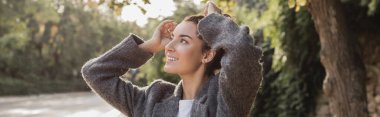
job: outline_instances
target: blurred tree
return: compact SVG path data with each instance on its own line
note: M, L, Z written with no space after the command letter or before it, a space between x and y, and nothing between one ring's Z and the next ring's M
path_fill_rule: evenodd
M367 101L365 86L365 81L366 73L363 61L360 55L359 44L357 39L358 35L352 31L349 21L352 15L348 16L348 12L345 12L345 8L343 4L340 0L309 0L310 5L309 10L314 19L315 25L320 37L321 45L321 60L326 70L327 74L324 83L324 93L328 98L331 111L334 116L343 117L349 117L368 116ZM356 12L350 12L349 14L352 14Z

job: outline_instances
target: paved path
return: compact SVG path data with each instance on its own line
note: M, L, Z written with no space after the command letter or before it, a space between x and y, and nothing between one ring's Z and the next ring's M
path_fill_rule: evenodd
M0 117L111 117L120 116L120 113L116 110L115 110L109 105L99 97L92 93L88 92L77 92L75 93L67 93L51 94L47 94L31 96L16 96L0 97Z

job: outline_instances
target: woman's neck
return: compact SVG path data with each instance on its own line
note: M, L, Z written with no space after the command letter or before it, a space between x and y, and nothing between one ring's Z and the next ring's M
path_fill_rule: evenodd
M204 82L207 80L207 75L206 77L204 67L201 67L193 73L180 75L180 76L182 80L182 84L183 90L182 99L185 100L190 100L194 99L197 94L202 87Z

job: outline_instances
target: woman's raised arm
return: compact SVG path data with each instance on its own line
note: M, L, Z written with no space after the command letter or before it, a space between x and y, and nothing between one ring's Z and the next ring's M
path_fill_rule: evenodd
M151 39L145 42L137 36L133 34L130 35L122 41L117 45L105 53L98 57L90 60L83 65L82 70L82 74L84 79L91 89L99 95L110 104L120 111L126 115L131 116L143 116L142 113L134 113L136 109L140 112L144 112L142 110L145 105L146 101L146 97L150 95L155 95L150 92L151 87L156 87L155 89L170 87L170 89L174 89L174 85L167 84L163 85L159 82L163 81L157 81L146 87L141 88L134 85L128 81L124 81L119 78L131 68L137 68L144 64L148 59L152 57L153 53L157 52L163 49L163 48L169 39L167 39L168 35L170 38L170 31L174 30L175 22L168 20L164 21L158 26ZM159 87L155 86L155 84L160 84ZM152 93L161 93L156 91Z
M146 62L153 54L138 47L138 45L144 42L141 39L135 35L131 34L125 39L117 45L105 53L98 57L90 60L83 65L82 70L82 74L84 79L91 89L105 100L114 107L120 111L124 114L129 116L133 115L133 109L144 102L145 90L146 92L147 88L141 88L134 85L128 81L124 81L119 78L121 76L129 70L129 68L136 68L140 66Z
M217 113L222 115L216 115L219 116L231 116L242 117L248 115L255 98L262 79L262 65L260 62L262 55L262 51L258 46L254 46L253 39L249 34L249 28L245 26L239 26L229 18L216 13L208 13L209 15L199 22L198 28L200 33L208 44L215 50L222 49L224 54L221 60L221 70L219 76L219 89L218 104Z

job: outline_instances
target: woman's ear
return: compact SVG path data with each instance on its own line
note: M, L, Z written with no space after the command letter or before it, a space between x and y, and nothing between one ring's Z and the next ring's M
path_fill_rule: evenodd
M207 51L203 53L202 62L203 63L207 63L211 62L214 58L216 54L216 50L212 49L208 50Z

